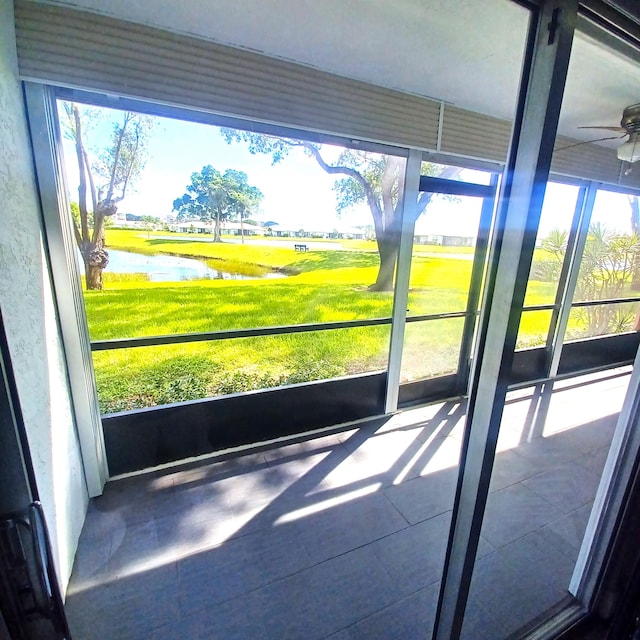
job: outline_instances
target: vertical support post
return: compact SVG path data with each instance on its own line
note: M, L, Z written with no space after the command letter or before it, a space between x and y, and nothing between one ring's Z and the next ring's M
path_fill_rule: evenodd
M397 263L393 306L386 393L385 400L385 413L391 413L397 410L406 318L407 314L408 296L415 222L417 212L422 152L412 149L409 153L406 166L403 195L401 232Z
M587 237L597 190L592 182L586 189L582 189L577 204L581 209L575 213L577 220L575 238L569 240L570 253L566 276L561 276L556 304L558 311L556 322L547 347L549 355L547 375L551 378L555 377L557 374L565 336L571 310L571 306L579 274L582 257Z
M492 243L491 261L486 284L478 340L477 358L473 371L458 482L434 632L435 640L456 640L460 636L489 488L499 430L536 237L553 150L577 15L578 0L546 1L532 17L523 77L505 180L500 196L497 224Z
M488 251L492 220L495 207L496 197L499 180L498 174L493 173L490 183L494 190L494 195L483 199L476 243L465 318L458 364L457 385L460 394L465 394L469 378L471 355L477 321L477 314L485 270Z
M68 192L65 182L55 98L51 89L35 83L24 83L24 90L39 193L57 308L61 329L78 436L83 460L88 492L91 497L101 494L108 475L107 462L95 383L87 324L74 241L69 213Z

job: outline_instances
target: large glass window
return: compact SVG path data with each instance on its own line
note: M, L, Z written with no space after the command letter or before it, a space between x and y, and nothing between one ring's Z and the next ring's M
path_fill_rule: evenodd
M638 330L638 303L605 304L605 301L640 297L640 216L638 206L638 196L598 189L595 199L589 227L580 263L573 301L581 303L590 302L596 303L573 306L565 336L566 340Z
M83 272L84 297L91 341L243 330L380 319L390 322L396 254L394 234L400 215L405 159L398 155L266 135L60 101L59 109L74 228ZM386 368L386 327L352 328L345 343L339 331L318 331L313 340L284 332L269 340L268 354L252 337L171 348L155 347L99 352L94 359L102 410L106 412L322 379Z

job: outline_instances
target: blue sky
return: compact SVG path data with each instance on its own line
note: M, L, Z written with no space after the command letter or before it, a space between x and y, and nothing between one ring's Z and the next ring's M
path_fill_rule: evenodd
M228 168L244 170L250 182L265 194L257 217L263 221L274 220L287 227L326 230L372 224L371 215L367 206L363 204L337 217L335 195L332 190L335 178L327 174L300 149L293 149L287 157L275 166L268 155L251 155L244 143L227 144L216 127L159 117L149 143L149 157L144 172L119 207L122 212L164 218L172 214L172 201L184 193L193 173L209 163L223 173ZM481 203L477 198L446 199L435 197L416 225L416 234L476 235ZM550 184L547 190L541 225L542 236L554 228L568 228L575 204L577 187ZM613 193L600 193L597 199L593 218L609 228L625 232L630 231L630 208L626 196ZM121 111L100 109L102 116L87 134L85 143L91 155L107 145L114 119L121 119ZM74 150L70 141L65 140L63 144L68 185L71 199L77 199L78 173ZM336 159L340 149L324 145L323 154L328 161ZM478 172L468 171L462 178L478 182Z
M371 224L369 209L364 205L342 216L342 223L335 213L336 201L332 189L335 179L322 171L314 160L305 156L301 149L293 149L285 159L273 167L269 156L251 154L244 143L227 144L216 127L159 117L149 143L149 158L143 174L118 208L123 212L164 218L172 213L173 200L185 193L191 174L209 164L222 172L229 168L246 171L250 183L260 188L264 195L259 216L263 220L274 220L286 225L313 227L317 224L330 230L335 226ZM103 109L105 120L93 128L87 136L86 146L91 153L107 144L114 117L119 118L119 112ZM68 184L72 199L77 198L78 173L73 147L69 141L65 141L64 150ZM336 157L339 149L326 146L324 154L329 159Z

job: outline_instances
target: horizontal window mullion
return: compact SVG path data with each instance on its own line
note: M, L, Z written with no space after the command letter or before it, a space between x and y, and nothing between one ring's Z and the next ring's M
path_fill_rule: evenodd
M427 321L434 320L446 319L463 318L470 314L466 311L460 311L458 312L447 312L436 314L430 314L413 316L409 316L405 319L407 323ZM476 313L470 315L478 315Z
M544 311L552 311L559 308L559 305L553 304L539 304L541 305L536 305L524 306L522 310L523 312Z
M92 341L90 350L95 351L175 344L208 341L213 341L237 338L254 337L339 329L386 325L391 323L391 318L376 318L365 320L356 320L326 323L316 323L233 330L152 336Z
M618 304L640 302L640 297L628 297L624 298L617 298L597 300L584 301L572 302L572 308L576 308L592 306L598 306L612 304Z

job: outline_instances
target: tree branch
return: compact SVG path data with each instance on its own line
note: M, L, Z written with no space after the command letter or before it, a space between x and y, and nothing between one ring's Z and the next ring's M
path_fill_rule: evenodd
M393 187L394 183L397 179L397 171L400 159L393 156L388 156L381 179L381 190L384 218L384 224L385 228L389 228L393 225L395 209L393 201Z
M74 234L78 248L82 249L84 244L82 236L77 224L75 220L72 220Z
M357 181L363 189L367 198L367 202L373 214L374 220L374 225L376 225L376 219L382 220L383 214L374 191L368 181L356 170L350 167L340 165L334 166L327 163L321 155L319 151L314 145L302 141L300 142L290 142L291 146L296 146L305 148L314 158L321 168L328 174L341 174L346 175Z
M109 186L105 200L107 202L111 202L113 198L113 193L120 154L122 142L126 131L126 128L131 116L130 112L125 112L123 125L120 129L116 146L112 167Z
M135 162L136 157L138 152L140 141L139 130L136 130L136 143L129 164L127 173L122 187L122 191L120 196L117 200L118 202L124 199L129 180L131 176Z
M82 152L90 187L92 203L92 208L94 212L97 207L98 202L96 189L92 172L89 164L88 155L83 145L82 146Z

